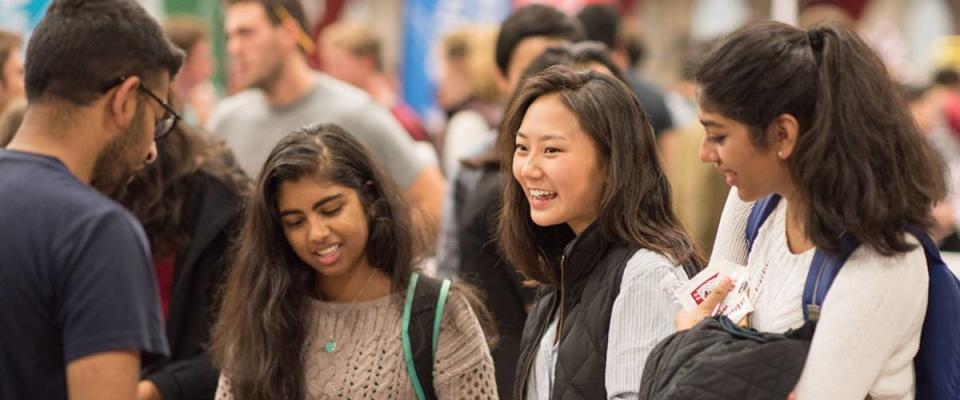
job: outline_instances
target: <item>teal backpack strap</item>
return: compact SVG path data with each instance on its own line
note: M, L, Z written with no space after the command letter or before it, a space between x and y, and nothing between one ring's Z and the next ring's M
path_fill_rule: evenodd
M411 277L407 291L403 311L401 336L406 367L418 400L433 400L437 398L432 382L433 364L438 346L439 335L443 312L451 284L449 280L441 281L415 273Z
M451 280L443 279L436 307L433 329L432 352L434 359L437 352L442 317L451 284Z

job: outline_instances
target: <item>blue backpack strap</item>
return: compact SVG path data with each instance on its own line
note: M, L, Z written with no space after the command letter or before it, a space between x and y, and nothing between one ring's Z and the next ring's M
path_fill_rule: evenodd
M859 241L852 234L844 233L841 237L841 253L836 256L831 256L820 250L816 250L809 270L804 288L802 308L805 320L816 322L819 318L820 309L828 291L842 266L859 245Z
M859 243L852 235L844 234L841 238L841 254L837 257L831 257L819 250L816 251L805 283L802 308L805 320L818 321L820 307L830 287L840 268L852 252L858 247ZM749 251L751 251L761 226L775 209L781 199L779 195L773 194L756 201L748 218L745 234Z
M929 278L928 300L918 353L914 360L916 379L916 396L917 400L940 399L960 399L960 321L960 282L941 258L939 250L933 240L923 231L909 225L907 230L919 240L924 250L928 268Z
M772 194L755 202L748 218L747 225L745 233L748 247L748 253L751 251L757 236L760 228L769 216L776 208L782 196L776 194Z

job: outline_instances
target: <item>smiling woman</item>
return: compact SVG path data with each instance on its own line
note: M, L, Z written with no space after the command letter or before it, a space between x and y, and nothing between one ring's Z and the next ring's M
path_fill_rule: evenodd
M702 262L671 209L670 189L663 172L652 129L641 106L628 87L615 77L591 71L578 72L565 66L557 66L526 79L508 107L498 143L501 158L514 174L503 176L503 209L498 226L500 242L509 261L529 277L544 285L524 328L514 399L562 398L575 391L603 398L635 398L647 354L659 340L673 332L673 318L678 309L663 281L687 280Z
M707 132L699 155L704 162L713 163L735 189L731 191L720 225L712 259L724 259L747 266L750 273L750 297L754 310L749 323L759 331L781 333L816 321L816 329L795 394L801 399L842 398L913 399L919 383L912 359L918 354L932 280L928 275L924 250L917 245L924 236L907 233L912 226L920 232L931 225L930 207L944 195L943 165L919 134L882 61L858 35L841 25L829 24L803 30L777 22L753 24L734 32L710 51L693 71L700 90L701 120ZM823 302L813 311L803 305L811 264L820 255L846 258ZM681 331L699 322L713 303L705 301L698 310L685 311L677 319ZM759 204L772 204L767 220L750 218L755 200ZM938 344L938 352L957 347L955 342ZM749 248L745 236L750 219L753 238ZM957 371L953 364L940 370Z
M212 352L216 363L223 369L216 399L325 398L418 398L421 388L431 388L438 398L494 398L496 393L491 356L480 320L489 321L489 315L469 288L455 283L444 308L443 299L429 306L436 312L433 372L429 377L413 373L407 353L407 316L404 292L419 293L415 282L434 282L427 277L412 275L421 247L410 222L409 209L396 185L355 137L333 124L309 126L286 136L273 150L263 168L254 194L248 206L225 287L219 317L213 331Z

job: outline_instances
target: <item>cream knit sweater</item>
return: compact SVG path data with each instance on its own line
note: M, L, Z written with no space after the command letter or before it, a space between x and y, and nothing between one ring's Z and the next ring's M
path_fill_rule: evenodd
M400 294L392 294L381 298L356 304L330 303L311 300L310 328L313 333L307 341L305 349L305 376L307 399L416 399L403 356L400 334L403 298ZM452 291L443 315L433 377L434 386L439 399L497 399L497 393L492 359L477 318L463 297ZM215 400L233 400L229 377L221 374ZM323 352L323 344L332 337L338 347L331 353Z
M843 399L860 400L868 395L874 400L913 399L915 389L913 359L917 351L926 308L929 281L923 249L919 247L908 253L887 257L866 246L860 246L847 260L835 280L824 302L817 328L796 392L799 400ZM750 267L752 286L764 275L759 287L751 288L751 299L755 308L753 323L757 330L771 332L782 332L803 325L801 302L806 277L815 249L793 255L787 246L785 219L787 202L783 199L761 228L748 261L744 232L752 204L742 202L733 188L725 207L712 257L725 259ZM907 241L918 243L911 235Z

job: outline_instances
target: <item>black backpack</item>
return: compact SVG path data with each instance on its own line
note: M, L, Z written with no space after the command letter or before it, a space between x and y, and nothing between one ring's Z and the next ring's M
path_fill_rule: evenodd
M403 347L403 354L409 377L419 400L433 400L437 399L432 379L433 365L437 349L442 317L451 284L450 280L439 280L413 273L408 286L402 317L402 325L401 336Z

